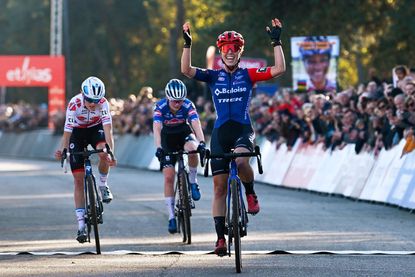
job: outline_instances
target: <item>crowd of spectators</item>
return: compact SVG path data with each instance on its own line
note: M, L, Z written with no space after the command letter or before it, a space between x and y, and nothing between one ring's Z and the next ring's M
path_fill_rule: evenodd
M41 128L47 127L48 121L48 112L46 104L36 105L32 105L21 101L21 102L14 104L0 104L0 131L9 132L19 132Z
M342 149L345 145L350 143L354 144L356 153L363 151L373 151L376 155L382 148L389 149L395 145L408 134L412 134L415 123L415 76L404 66L399 66L394 69L397 77L395 85L380 81L375 75L371 76L371 80L365 84L360 84L357 88L351 87L343 91L311 92L292 91L288 88L284 88L272 95L266 94L258 94L252 98L251 113L254 128L257 135L265 137L277 145L286 144L288 149L292 148L298 139L305 143L313 144L322 143L324 148L329 150ZM131 94L127 99L109 98L113 119L113 127L115 135L131 134L136 136L150 134L152 130L152 109L156 98L151 87L143 87L137 95ZM17 104L0 105L0 130L18 132L47 126L47 110L46 105L34 106L21 102ZM200 117L205 135L210 136L216 116L211 100L200 96L194 102ZM63 111L52 116L56 134L60 135L63 130L65 115Z
M375 76L366 84L362 84L355 88L351 87L339 92L334 91L320 92L293 92L288 89L283 89L273 96L262 94L254 97L251 112L256 133L265 137L271 141L276 142L277 147L285 143L290 150L299 138L305 143L313 144L322 143L324 148L330 150L341 149L348 143L354 144L356 153L363 151L373 151L376 156L382 148L389 149L395 145L404 137L412 133L415 125L415 76L411 75L405 66L397 66L395 72L397 77L396 86L380 81Z

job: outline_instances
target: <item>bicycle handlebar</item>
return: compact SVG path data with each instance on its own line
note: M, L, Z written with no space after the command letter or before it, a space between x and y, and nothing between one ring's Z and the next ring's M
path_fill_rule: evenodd
M194 154L198 153L199 154L201 166L204 167L205 154L200 152L197 150L186 151L184 150L181 150L177 151L164 153L164 157L169 155L174 156L185 155ZM208 151L207 149L206 151Z
M93 154L100 153L104 152L110 155L112 160L114 160L114 156L108 144L105 144L105 148L93 150L87 150L76 152L72 152L68 151L65 147L63 150L61 158L61 167L64 168L64 172L67 173L67 158L69 158L71 154L72 155L80 155L84 158L87 158Z
M255 151L253 152L245 152L237 153L233 152L229 153L219 153L211 154L209 150L206 150L205 157L206 161L206 165L204 173L205 178L206 177L208 176L209 166L209 159L216 158L224 158L233 160L240 157L255 157L257 158L257 162L258 170L259 174L263 174L263 170L261 160L261 155L259 146L255 146Z

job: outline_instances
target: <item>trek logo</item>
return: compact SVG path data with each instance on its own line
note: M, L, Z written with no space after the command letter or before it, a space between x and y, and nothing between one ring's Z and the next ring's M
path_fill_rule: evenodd
M238 87L236 88L232 88L229 90L225 88L222 88L221 90L217 88L214 92L215 95L218 96L221 94L231 94L241 92L246 92L247 90L247 88L245 87Z
M222 99L218 99L218 102L221 103L226 103L237 102L241 102L243 97L238 97L234 98L230 98Z

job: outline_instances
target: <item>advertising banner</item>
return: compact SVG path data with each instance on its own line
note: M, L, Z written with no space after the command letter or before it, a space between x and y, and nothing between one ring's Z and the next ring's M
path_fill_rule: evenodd
M0 86L9 87L48 87L48 103L49 125L50 129L52 126L51 118L53 114L57 112L65 112L65 63L64 56L0 56Z
M292 65L293 79L293 89L297 91L316 91L320 93L336 90L337 85L336 81L337 75L337 66L339 54L339 36L304 36L302 37L291 37L291 44Z

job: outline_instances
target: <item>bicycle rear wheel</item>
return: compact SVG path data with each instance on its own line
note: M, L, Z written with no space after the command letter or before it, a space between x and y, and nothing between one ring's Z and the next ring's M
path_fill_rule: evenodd
M179 176L180 180L181 190L182 195L181 196L182 200L183 222L183 227L185 231L182 233L186 233L186 238L184 235L183 238L183 242L187 242L187 244L191 244L191 225L190 221L191 211L189 191L189 186L187 173L184 170Z
M242 268L241 252L241 248L240 225L240 206L239 197L238 184L236 180L232 180L231 183L231 187L232 209L232 225L233 239L235 255L236 271L238 273L240 273Z
M88 224L92 224L94 231L94 236L96 248L96 252L97 254L101 254L100 241L99 236L98 223L97 210L97 206L95 192L96 192L95 187L95 181L93 177L91 176L87 176L86 180L87 188L87 195L89 202L87 214L88 218Z

